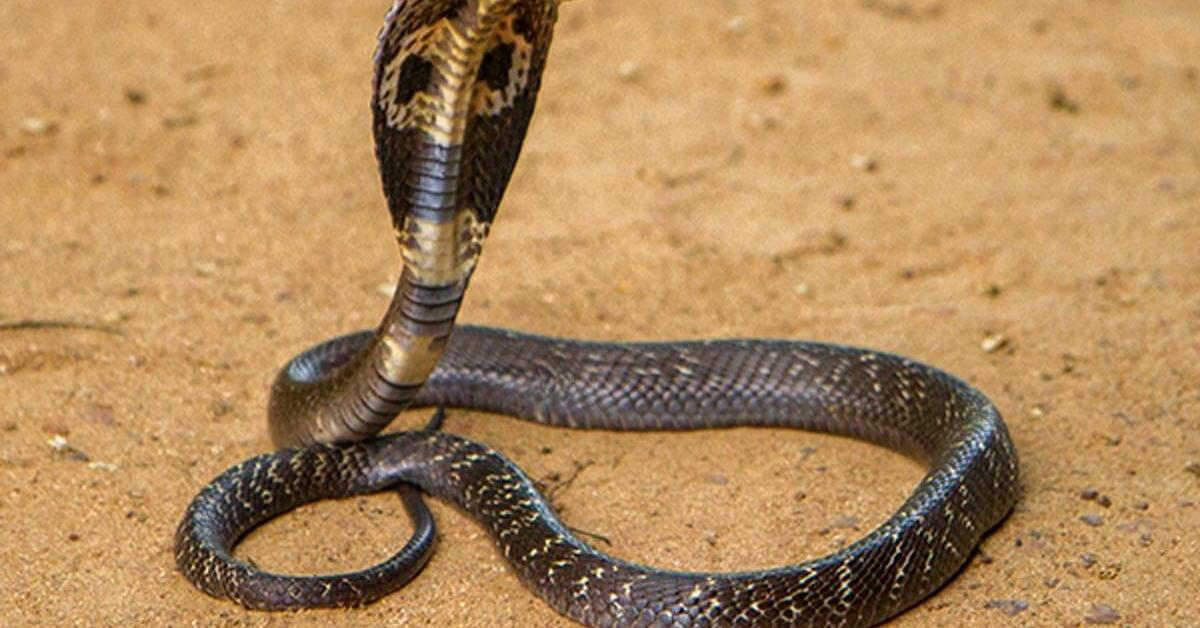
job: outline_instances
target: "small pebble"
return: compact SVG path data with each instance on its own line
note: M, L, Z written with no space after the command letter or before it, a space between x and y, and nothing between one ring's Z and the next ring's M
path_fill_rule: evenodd
M25 133L30 135L39 136L48 135L54 133L57 129L57 125L41 118L31 117L22 121L21 126L21 130Z
M126 88L124 94L126 101L132 105L139 105L144 104L147 100L147 96L145 92L136 88Z
M1100 495L1097 499L1097 504L1104 508L1108 508L1111 507L1112 503L1111 499L1106 495Z
M1184 470L1200 479L1200 462L1191 462L1185 466Z
M1096 499L1100 496L1099 491L1093 488L1086 488L1081 491L1079 495L1082 499L1090 501Z
M1000 334L994 334L985 337L981 343L981 349L988 353L993 353L1007 346L1009 341L1006 337Z
M46 442L56 454L66 457L68 459L81 462L86 462L90 461L90 457L84 452L74 447L61 435L55 435Z
M1084 568L1089 568L1095 565L1099 558L1094 554L1089 552L1081 555L1079 560Z
M227 415L235 409L229 400L223 399L217 399L210 403L210 411L214 417L219 417Z
M628 82L636 81L641 76L641 64L635 61L629 60L621 63L617 69L617 76L622 80Z
M1009 616L1015 616L1028 609L1030 605L1025 600L1015 599L997 599L988 601L985 605L986 609L996 609Z
M1051 109L1071 114L1079 113L1080 105L1074 100L1060 87L1053 87L1047 95L1047 103Z
M1099 515L1091 514L1080 516L1080 520L1087 525L1094 527L1098 527L1103 525L1103 518Z
M724 485L728 484L728 478L721 474L713 474L707 477L707 481L712 484L717 485Z
M1133 508L1140 511L1144 511L1149 510L1150 506L1149 502L1145 501L1138 501L1133 504Z
M853 168L865 172L875 172L878 168L878 164L875 159L867 155L860 154L856 154L850 157L850 163Z
M80 540L80 535L76 533L69 533L67 537L67 540L71 542L75 542Z
M786 88L786 79L781 75L775 74L764 77L758 81L757 90L766 95L778 95L784 92Z
M1101 625L1114 624L1120 620L1120 615L1115 609L1108 605L1104 604L1093 604L1084 616L1084 621L1088 624Z
M747 30L748 22L744 16L736 16L727 22L725 27L728 32L735 34L739 34L743 33Z

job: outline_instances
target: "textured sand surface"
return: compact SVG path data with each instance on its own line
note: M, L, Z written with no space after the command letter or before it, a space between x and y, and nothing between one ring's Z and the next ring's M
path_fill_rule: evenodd
M564 5L538 114L460 320L598 340L748 336L814 339L882 348L941 366L987 391L1005 414L1021 455L1024 491L1019 508L951 585L894 623L898 625L1077 625L1096 620L1139 626L1194 625L1200 574L1200 5L1191 0L968 2L901 0L672 2L577 0ZM442 535L437 556L412 586L366 609L279 616L248 612L198 593L174 571L170 548L174 526L193 494L219 470L268 448L264 407L268 385L280 363L315 341L376 323L400 263L375 175L367 109L371 53L386 1L4 0L0 10L0 367L0 625L564 625L515 579L478 526L446 505L434 504ZM549 486L570 525L608 538L615 555L671 568L731 570L779 565L835 550L885 519L922 475L919 467L898 455L853 441L794 431L746 430L676 434L575 433L459 410L445 426L503 450ZM397 499L381 495L305 508L250 535L241 553L272 569L304 573L361 567L392 553L409 532ZM93 328L38 328L34 321L66 321Z

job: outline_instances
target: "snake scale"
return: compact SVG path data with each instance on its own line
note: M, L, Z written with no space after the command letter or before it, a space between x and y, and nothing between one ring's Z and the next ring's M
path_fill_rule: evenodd
M176 565L199 589L253 608L282 609L366 604L403 585L423 567L434 549L434 524L416 488L457 505L482 523L526 586L565 616L593 626L814 625L862 626L882 622L924 599L958 573L984 535L1012 510L1018 490L1016 453L997 410L979 391L940 370L895 355L837 345L773 340L722 340L668 343L594 343L454 324L464 293L520 150L538 91L558 9L558 0L397 0L388 14L376 54L372 106L377 158L404 263L393 301L379 328L326 341L295 357L277 376L268 409L272 439L284 449L253 458L222 473L195 498L176 531ZM925 462L929 471L897 513L862 539L829 556L775 569L725 574L669 572L614 559L583 543L563 524L529 478L502 454L476 442L435 428L376 436L402 409L420 406L473 408L563 427L626 430L673 430L741 426L784 426L832 432L881 444ZM256 525L307 502L391 489L397 490L416 528L412 539L390 560L361 572L311 577L272 575L231 555L236 542Z

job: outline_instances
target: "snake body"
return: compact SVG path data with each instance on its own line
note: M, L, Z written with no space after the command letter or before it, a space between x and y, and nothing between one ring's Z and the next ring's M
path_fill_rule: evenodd
M533 336L504 330L454 325L457 310L518 154L534 105L557 11L557 0L398 0L389 13L380 37L373 102L377 155L404 262L395 297L379 329L329 340L297 356L282 370L273 387L269 422L275 443L288 448L251 459L222 473L193 500L176 533L176 563L185 576L203 590L253 608L276 609L365 604L395 589L421 570L433 549L433 522L412 486L455 504L482 522L525 585L560 612L587 625L870 625L888 619L926 597L958 573L982 538L1012 510L1018 490L1016 453L999 413L980 391L939 370L898 356L838 345L773 340L725 340L667 343L599 343ZM726 574L669 572L618 560L589 547L570 532L527 476L502 454L469 439L429 429L374 437L398 412L413 405L480 409L563 427L632 430L672 430L741 426L783 426L825 431L876 442L925 462L929 472L896 514L862 539L830 556L776 569ZM414 523L415 535L394 558L363 572L317 577L269 574L231 556L236 541L261 522L312 500L397 489Z

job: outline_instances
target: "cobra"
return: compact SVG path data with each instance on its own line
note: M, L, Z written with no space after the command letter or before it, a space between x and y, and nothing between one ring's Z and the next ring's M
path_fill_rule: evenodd
M1018 496L1018 464L1012 441L995 407L977 390L945 372L902 357L839 345L769 340L726 340L668 343L593 343L454 324L465 290L517 159L539 88L558 9L558 0L398 0L387 15L376 54L372 106L377 157L403 260L402 273L388 312L377 329L327 341L295 357L277 376L269 406L270 435L281 450L253 458L222 473L193 500L176 532L176 565L199 589L258 609L363 605L400 587L421 569L433 550L434 524L416 489L455 504L481 522L525 585L563 615L592 626L631 625L874 625L928 597L961 569L985 534L1007 517ZM423 406L466 407L563 427L623 430L675 430L737 426L786 426L848 435L893 448L927 464L928 473L895 514L866 536L832 555L773 569L732 573L667 572L612 558L582 542L563 524L529 478L502 454L469 439L431 429L376 436L402 409ZM270 574L232 556L232 549L246 531L308 501L386 490L398 490L417 530L408 544L386 563L355 573L310 577Z

